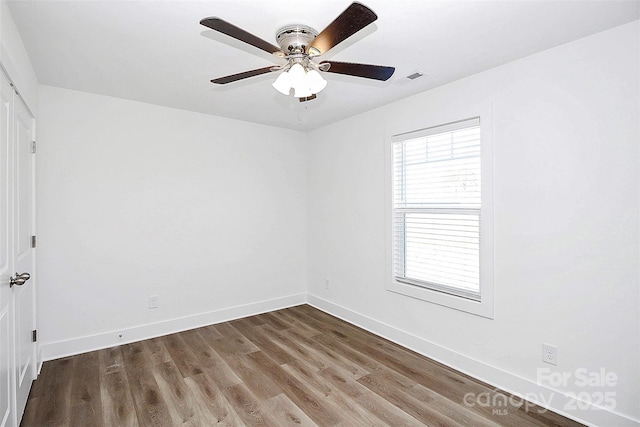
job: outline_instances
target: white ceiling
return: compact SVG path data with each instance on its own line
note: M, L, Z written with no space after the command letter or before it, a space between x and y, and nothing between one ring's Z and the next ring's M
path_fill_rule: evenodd
M479 1L363 0L378 16L378 20L320 58L394 66L397 72L386 82L326 73L327 87L314 101L303 103L280 94L270 87L277 75L268 74L221 86L210 84L211 79L278 63L272 55L199 25L203 17L217 16L275 45L275 31L285 25L295 23L309 25L320 31L350 4L349 0L227 0L194 1L52 0L8 0L9 6L41 84L61 87L299 130L309 130L517 59L600 31L640 19L640 1ZM412 82L404 77L420 70L426 75Z

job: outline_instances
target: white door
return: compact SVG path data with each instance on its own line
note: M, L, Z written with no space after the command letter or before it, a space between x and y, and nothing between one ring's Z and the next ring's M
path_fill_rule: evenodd
M24 410L32 382L36 375L35 344L32 339L32 332L35 328L35 294L34 281L31 276L34 269L34 254L31 237L34 233L34 161L31 151L34 129L34 120L6 77L0 71L0 289L0 427L14 427L18 425Z
M12 228L13 218L13 160L12 148L13 110L12 106L13 90L4 75L0 72L1 87L0 94L0 233L0 427L14 427L17 421L15 411L15 397L13 347L13 292L10 286L10 279L13 272Z
M14 156L15 160L14 185L15 192L14 221L14 252L15 274L27 279L22 285L13 287L15 322L14 330L15 335L16 404L18 420L22 416L36 371L35 354L35 344L32 338L32 333L35 328L35 317L34 258L34 251L32 247L32 238L34 234L34 172L32 150L32 145L34 130L34 120L20 98L15 97L14 106Z

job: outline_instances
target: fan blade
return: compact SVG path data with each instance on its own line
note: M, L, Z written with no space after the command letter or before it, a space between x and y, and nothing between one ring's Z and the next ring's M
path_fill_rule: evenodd
M219 84L225 84L252 77L263 74L271 72L273 67L269 66L271 67L266 67L226 76L219 78L211 80L212 83Z
M280 51L280 48L275 46L256 36L217 17L209 17L201 20L200 23L204 26L222 33L272 54Z
M377 16L374 12L362 4L354 2L320 33L306 48L306 52L312 56L316 56L324 54L338 44L357 32L376 20Z
M388 80L393 75L395 68L393 67L365 64L330 61L324 61L319 64L330 64L330 68L326 72L342 74L366 78L384 81Z

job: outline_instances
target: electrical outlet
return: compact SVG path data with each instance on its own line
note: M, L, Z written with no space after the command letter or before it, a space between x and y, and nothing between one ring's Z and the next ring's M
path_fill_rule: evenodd
M325 289L328 289L326 290L330 289L330 283L329 279L325 279Z
M159 298L157 295L153 295L149 297L149 309L154 309L159 307Z
M558 350L556 346L550 344L542 343L542 361L554 365L558 365Z

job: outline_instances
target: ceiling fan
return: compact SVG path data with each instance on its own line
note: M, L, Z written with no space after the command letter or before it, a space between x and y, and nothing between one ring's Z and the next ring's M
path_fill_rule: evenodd
M210 80L215 84L225 84L271 72L282 71L273 84L274 88L285 95L289 95L292 89L295 97L302 102L314 99L327 83L318 72L328 72L385 81L393 75L396 68L376 65L333 61L316 62L315 58L326 53L332 48L375 21L378 17L372 10L360 3L354 2L321 32L304 25L287 25L276 32L278 47L252 34L217 17L204 18L199 22L204 26L222 33L286 60L285 64L261 68L230 75Z

